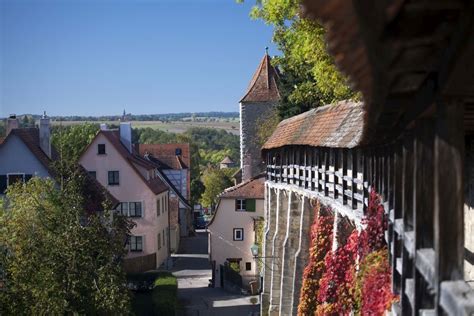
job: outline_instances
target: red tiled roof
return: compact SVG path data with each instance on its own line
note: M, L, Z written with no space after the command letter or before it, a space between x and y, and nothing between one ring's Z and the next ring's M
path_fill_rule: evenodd
M189 144L185 143L173 143L171 144L137 144L135 145L140 155L143 156L147 154L150 154L161 163L162 166L161 169L188 169L190 166L190 149ZM176 149L181 149L181 155L176 155Z
M249 198L264 199L264 189L265 177L263 174L256 177L229 188L220 194L220 198Z
M269 55L265 54L256 71L251 81L246 93L240 101L241 102L275 102L281 99L278 89L277 82L279 77L277 72L275 68L271 65L271 61Z
M138 164L148 170L155 169L156 166L151 162L142 157L136 153L130 153L125 146L121 143L120 139L120 135L118 130L100 130L96 137L101 134L105 136L119 153L129 164L136 173L143 181L154 194L158 194L168 190L168 187L163 183L161 179L157 178L147 180L140 172L135 166L134 164Z
M364 128L364 112L362 102L342 101L335 104L320 107L282 121L261 149L265 150L292 145L305 145L317 147L351 148L361 144L362 132Z

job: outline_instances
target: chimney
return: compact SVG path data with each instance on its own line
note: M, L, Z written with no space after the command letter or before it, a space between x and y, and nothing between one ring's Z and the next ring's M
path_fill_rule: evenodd
M19 121L15 114L11 114L7 120L6 135L7 136L8 136L12 129L16 129L19 128Z
M40 147L46 155L50 158L51 158L51 154L50 125L50 121L49 116L48 118L45 111L43 115L40 119L39 130L39 135Z
M132 152L132 132L131 123L129 122L121 122L120 125L119 129L120 133L120 138L121 142L127 149L131 154Z

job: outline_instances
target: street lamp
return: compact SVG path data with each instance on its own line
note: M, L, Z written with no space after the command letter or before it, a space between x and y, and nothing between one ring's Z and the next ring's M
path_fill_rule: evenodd
M258 255L258 251L259 249L258 245L254 244L250 247L250 249L252 254L255 259Z

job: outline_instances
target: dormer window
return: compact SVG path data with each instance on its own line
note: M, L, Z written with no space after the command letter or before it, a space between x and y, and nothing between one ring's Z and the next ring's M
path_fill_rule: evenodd
M100 155L105 155L106 153L105 144L98 144L97 149L97 154Z
M176 148L175 150L175 154L176 156L180 156L182 153L182 152L181 148Z

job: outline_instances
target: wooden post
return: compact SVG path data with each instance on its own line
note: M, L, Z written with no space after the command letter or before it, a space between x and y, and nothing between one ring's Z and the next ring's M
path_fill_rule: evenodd
M463 104L452 100L439 100L436 105L436 130L434 150L434 235L435 257L436 297L435 301L437 314L441 314L439 307L440 292L439 287L441 282L445 280L456 280L463 279L464 232L463 218L464 190L463 182L464 170L464 155Z
M329 168L329 149L324 149L323 151L324 155L323 166L323 187L324 195L327 196L329 195L329 192L327 184L328 184L329 180L329 176L328 172Z
M354 195L357 191L357 183L353 180L357 179L358 173L358 149L353 149L352 152L352 173L351 194L352 209L357 209L357 200Z
M408 282L411 282L413 274L413 258L410 258L409 251L411 248L406 237L408 232L412 232L413 228L412 216L413 200L413 174L414 170L413 159L413 135L411 132L407 132L404 137L403 150L403 163L402 186L402 207L403 229L402 265L401 303L402 311L405 314L409 314L412 309L410 302L411 298L407 295L406 290L408 286Z
M349 176L348 175L347 169L349 156L349 150L347 149L342 149L342 193L341 191L343 204L346 205L348 202L348 198L346 194L345 193L348 188L347 181L345 177Z
M402 146L400 142L395 145L394 160L394 217L395 221L402 218L402 184L403 162ZM398 273L397 268L397 260L401 255L402 246L399 242L395 241L393 252L392 270L393 280L393 284L392 289L395 293L400 294L401 290L401 277ZM398 237L394 239L398 241Z
M433 247L433 194L434 184L433 180L434 164L433 160L434 138L434 124L433 120L427 119L423 119L417 122L414 149L414 171L413 175L414 179L413 209L414 235L415 250ZM423 277L416 267L417 254L415 251L414 268L414 287L415 291L414 308L414 314L420 309L431 309L433 307L427 287L427 283L425 282Z

